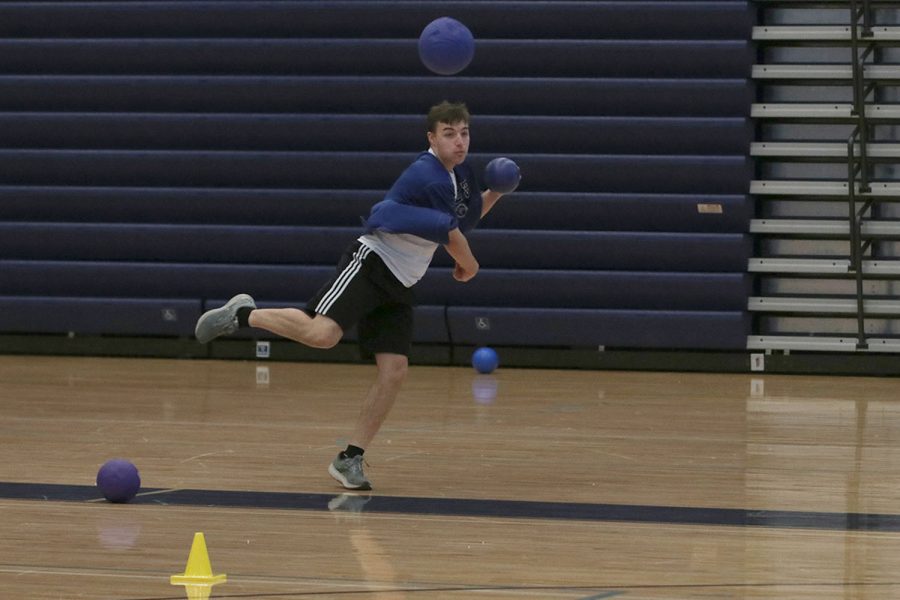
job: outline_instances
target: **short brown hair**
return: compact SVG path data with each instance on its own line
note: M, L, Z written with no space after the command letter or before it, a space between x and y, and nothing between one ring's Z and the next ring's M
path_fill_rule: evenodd
M428 113L427 122L428 132L436 132L438 123L444 123L453 124L459 122L469 123L470 119L470 113L464 103L452 103L445 100L439 104L432 106Z

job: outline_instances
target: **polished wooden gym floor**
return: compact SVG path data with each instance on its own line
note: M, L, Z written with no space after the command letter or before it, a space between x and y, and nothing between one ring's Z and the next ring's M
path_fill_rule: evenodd
M64 357L0 356L0 599L157 600L187 598L185 588L170 585L169 576L184 571L194 533L203 531L214 573L227 573L227 582L212 588L212 598L421 600L533 598L598 599L900 599L900 380L872 378L502 369L487 377L465 368L415 367L393 413L367 456L372 495L345 495L326 473L326 465L345 441L374 368L365 365ZM130 504L107 504L92 485L99 465L113 456L127 458L140 468L143 492Z

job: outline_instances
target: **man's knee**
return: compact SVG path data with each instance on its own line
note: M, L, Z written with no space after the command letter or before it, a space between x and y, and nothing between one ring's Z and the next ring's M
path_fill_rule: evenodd
M336 346L343 336L343 331L335 321L322 315L317 315L312 322L313 325L309 333L308 340L308 344L317 348L327 349Z
M383 383L399 387L405 381L408 371L408 359L406 356L394 354L380 354L376 356L379 378Z

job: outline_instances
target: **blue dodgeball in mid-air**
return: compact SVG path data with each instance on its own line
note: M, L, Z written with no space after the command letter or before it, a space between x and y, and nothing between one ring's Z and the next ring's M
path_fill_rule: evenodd
M441 17L428 24L422 31L418 41L418 50L421 61L432 72L442 75L453 75L465 69L473 59L475 50L474 38L470 30L460 22L450 17Z

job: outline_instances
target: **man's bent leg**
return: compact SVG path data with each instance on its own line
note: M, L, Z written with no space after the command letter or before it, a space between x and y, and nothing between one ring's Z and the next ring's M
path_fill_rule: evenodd
M339 342L343 335L343 330L334 320L324 315L318 314L313 317L301 310L292 308L282 309L257 309L250 313L248 321L250 326L264 329L281 336L315 348L331 348Z

